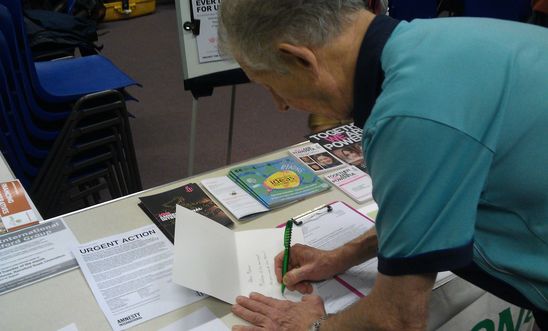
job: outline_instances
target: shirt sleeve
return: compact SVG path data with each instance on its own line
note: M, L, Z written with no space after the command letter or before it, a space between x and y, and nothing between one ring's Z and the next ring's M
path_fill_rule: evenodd
M472 247L478 202L487 177L492 158L492 152L476 140L453 128L431 120L412 117L394 117L379 121L376 125L364 132L364 150L366 154L366 165L373 181L373 195L379 206L376 225L379 241L378 268L381 273L388 275L398 275L428 273L456 269L472 262Z

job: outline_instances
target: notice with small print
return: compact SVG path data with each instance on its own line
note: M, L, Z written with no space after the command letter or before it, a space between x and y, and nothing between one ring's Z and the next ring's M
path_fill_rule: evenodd
M123 330L202 299L206 296L202 294L173 284L171 280L171 271L173 263L173 246L162 232L155 225L149 225L135 230L83 244L73 248L73 252L90 287L96 299L106 316L113 330Z
M77 245L77 240L62 219L52 219L31 227L26 227L18 231L10 232L0 237L0 294L6 293L67 271L76 268L78 264L70 250L71 245Z

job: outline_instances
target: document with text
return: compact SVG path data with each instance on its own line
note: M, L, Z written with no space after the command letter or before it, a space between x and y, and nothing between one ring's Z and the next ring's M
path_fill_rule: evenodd
M331 250L341 246L364 233L374 226L373 221L342 202L331 203L331 212L314 213L300 219L303 223L302 228L305 244L323 250ZM324 300L327 313L334 313L343 309L355 302L365 295L372 288L376 272L376 259L372 259L349 270L345 273L329 280L315 284L316 291Z
M363 234L374 226L374 219L367 217L360 211L354 209L342 202L331 203L332 211L328 213L312 214L308 216L309 220L304 217L302 229L305 244L323 250L331 250L341 246ZM339 311L370 293L374 285L377 274L378 258L374 258L349 269L344 273L336 276L332 279L315 284L316 290L320 296L324 299L327 312L332 313ZM434 288L439 287L455 277L451 272L439 272ZM364 207L363 211L370 215L376 215L376 205L372 208Z
M173 245L155 225L150 225L132 231L104 238L74 247L73 252L91 289L113 330L123 330L197 301L205 298L204 294L175 285L171 280L171 271L173 263Z
M71 251L71 246L79 244L71 231L62 219L53 219L48 221L0 236L0 294L13 290L76 268L78 265Z
M284 228L279 228L243 231L235 232L181 206L177 206L176 215L177 219L175 233L175 260L173 268L173 281L178 284L191 289L205 293L234 305L237 295L248 295L252 292L256 292L279 299L299 300L301 296L295 292L287 291L282 297L280 284L276 279L274 267L274 258L283 248ZM294 229L291 243L303 243L301 229Z

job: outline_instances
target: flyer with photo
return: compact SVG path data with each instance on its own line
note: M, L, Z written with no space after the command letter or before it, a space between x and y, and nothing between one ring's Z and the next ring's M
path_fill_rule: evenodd
M324 148L318 144L307 144L309 145L299 146L289 149L289 153L309 168L316 173L322 173L334 170L346 165L346 164L335 156L330 153Z

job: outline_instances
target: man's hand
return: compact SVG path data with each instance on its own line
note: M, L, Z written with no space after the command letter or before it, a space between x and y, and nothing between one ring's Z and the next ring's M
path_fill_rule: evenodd
M325 251L299 244L292 246L290 252L290 261L289 270L284 277L283 281L289 290L296 290L304 294L311 294L313 289L310 282L325 280L345 271L350 268L376 256L377 250L377 235L374 227L365 233L344 245L336 249L329 251ZM275 257L275 269L278 282L282 282L283 251Z
M311 326L313 322L323 316L325 312L322 299L318 296L312 295L303 296L302 301L297 303L285 300L280 300L264 296L257 293L252 293L249 298L240 296L236 298L236 303L232 308L232 312L238 316L254 325L255 326L233 326L232 331L257 330L273 330L277 331L292 330L306 330Z
M283 282L290 291L296 290L304 294L308 294L312 293L313 289L310 281L318 281L330 278L345 270L340 270L338 262L333 251L324 251L308 246L297 244L291 247L290 254L290 259L289 270L283 278ZM275 258L275 269L277 280L282 283L282 269L284 252L280 252Z

